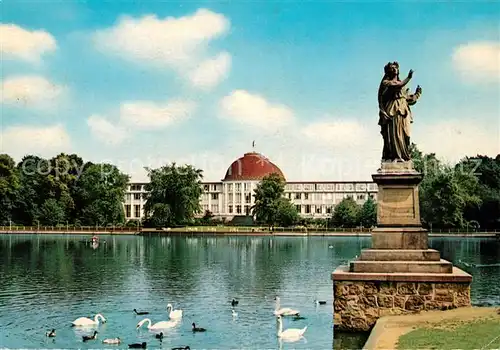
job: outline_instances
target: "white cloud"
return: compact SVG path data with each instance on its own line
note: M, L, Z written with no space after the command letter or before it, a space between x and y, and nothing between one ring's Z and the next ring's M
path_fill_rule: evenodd
M222 98L219 104L220 110L219 118L227 119L241 125L268 131L275 131L281 127L289 126L293 123L295 118L292 110L287 106L280 104L268 102L262 95L254 94L244 90L235 90L228 95Z
M43 54L54 51L57 47L56 41L52 35L45 31L39 30L30 31L22 28L14 24L0 24L0 52L5 59L10 57L27 61L33 63L39 63Z
M56 125L40 127L32 126L11 126L4 129L0 134L0 144L1 152L8 153L19 161L25 154L32 154L44 157L51 157L62 152L68 152L71 146L70 137L62 125L56 123Z
M114 125L104 118L98 115L91 115L87 120L87 124L94 136L105 143L112 145L117 145L121 143L126 139L127 135L127 131L122 127Z
M485 42L472 42L458 46L453 52L452 59L454 66L462 75L466 79L474 82L489 81L500 82L500 42Z
M178 18L168 17L162 19L154 15L147 15L140 18L133 18L129 16L123 16L116 25L110 28L97 31L93 37L96 47L103 52L111 53L135 63L158 68L173 68L196 86L206 87L214 85L227 75L230 65L229 54L225 52L219 53L215 59L204 59L205 52L210 42L228 32L231 23L224 15L205 9L198 9L195 13Z
M17 76L8 78L2 82L0 100L2 103L20 107L45 109L55 107L55 104L66 89L62 86L54 83L41 76L30 75L32 76Z
M155 129L168 126L186 119L192 114L195 108L195 104L190 101L178 100L174 100L163 104L147 101L142 101L126 102L121 105L120 110L120 120L124 123L142 129Z
M418 144L419 149L425 153L435 153L440 158L449 162L453 163L457 162L465 156L486 155L493 157L500 153L500 121L495 125L489 127L479 125L476 121L460 120L447 120L437 121L429 125L425 125L415 130L415 136L411 140Z
M314 122L305 126L302 130L304 135L308 137L311 141L342 148L363 145L370 134L369 130L361 123L353 120L345 119L336 119L331 117L323 121Z
M226 52L220 52L216 57L200 62L197 67L188 74L189 79L194 86L202 88L210 88L215 86L221 81L226 78L231 66L231 56Z
M135 130L155 130L167 127L180 122L188 118L192 114L196 107L195 103L190 101L177 99L163 103L159 103L150 101L133 101L123 102L120 106L118 116L111 118L95 114L90 116L87 120L87 124L95 137L105 143L111 145L116 145L120 144L128 138ZM116 120L114 122L109 120Z

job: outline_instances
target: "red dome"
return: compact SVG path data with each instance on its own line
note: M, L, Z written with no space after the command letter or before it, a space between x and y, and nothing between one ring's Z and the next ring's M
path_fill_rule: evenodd
M227 171L223 181L234 181L257 180L262 180L265 176L276 173L284 179L285 178L281 170L267 158L260 154L255 152L247 153L242 157L233 162Z

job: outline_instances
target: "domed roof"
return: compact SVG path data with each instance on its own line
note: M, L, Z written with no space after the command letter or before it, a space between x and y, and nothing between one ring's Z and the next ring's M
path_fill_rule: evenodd
M223 180L224 181L234 181L257 180L262 180L265 176L276 173L284 179L285 178L281 170L267 158L260 154L255 152L248 153L245 153L244 156L234 161L228 169Z

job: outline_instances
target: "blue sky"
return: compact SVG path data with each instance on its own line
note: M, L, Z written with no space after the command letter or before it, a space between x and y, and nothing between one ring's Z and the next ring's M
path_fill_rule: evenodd
M18 160L27 153L50 157L61 152L76 152L88 160L113 162L138 181L144 179L143 166L159 166L166 162L190 163L204 169L206 180L219 180L233 160L251 150L252 140L256 141L256 149L280 166L288 180L368 180L379 164L382 144L377 123L377 90L386 62L399 60L403 79L410 68L415 71L410 87L422 86L423 94L414 111L412 138L424 152L434 152L449 162L480 153L493 156L500 152L500 5L494 1L445 2L339 1L236 1L232 2L116 1L30 1L2 1L2 122L0 152L9 153Z

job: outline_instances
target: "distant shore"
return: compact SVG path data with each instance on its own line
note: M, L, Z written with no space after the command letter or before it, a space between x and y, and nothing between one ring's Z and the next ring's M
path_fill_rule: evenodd
M0 234L10 234L14 235L23 234L38 234L83 235L119 235L162 236L277 236L300 237L316 236L333 237L371 237L371 232L355 231L316 231L312 230L304 231L277 231L271 232L267 230L228 228L222 228L214 229L213 227L193 228L164 230L146 229L139 230L122 228L118 229L105 229L101 228L95 229L40 229L22 229L18 228L10 230L4 228L0 228ZM449 232L435 233L429 233L429 237L447 237L500 238L500 232L489 232L457 233Z

